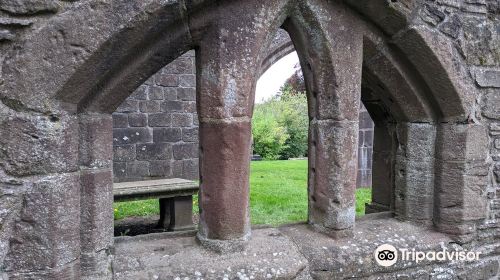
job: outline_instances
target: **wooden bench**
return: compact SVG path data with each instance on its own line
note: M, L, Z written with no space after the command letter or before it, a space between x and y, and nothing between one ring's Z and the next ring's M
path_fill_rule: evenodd
M133 201L151 199L159 199L160 211L160 218L158 223L158 227L171 231L177 231L194 229L194 225L192 219L192 206L193 208L192 196L198 192L199 188L197 182L176 178L172 179L151 180L119 183L114 183L113 188L114 202Z

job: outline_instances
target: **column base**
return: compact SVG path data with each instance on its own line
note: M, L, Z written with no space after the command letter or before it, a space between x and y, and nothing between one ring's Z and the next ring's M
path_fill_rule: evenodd
M310 227L314 230L335 239L348 238L349 238L354 236L354 227L343 229L335 229L329 228L319 225L309 223Z
M211 251L222 254L228 253L232 253L244 251L249 242L250 238L250 232L243 237L239 239L226 240L210 239L202 236L199 231L197 235L197 239L203 247Z

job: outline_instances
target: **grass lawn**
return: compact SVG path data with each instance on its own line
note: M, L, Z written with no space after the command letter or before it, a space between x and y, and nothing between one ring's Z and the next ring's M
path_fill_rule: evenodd
M302 221L307 221L307 160L293 160L291 161L257 161L251 162L250 190L251 220L252 224L264 224L277 225ZM146 200L142 201L114 203L115 215L115 219L120 219L130 216L143 216L159 213L158 204L158 200ZM356 211L357 215L364 215L364 204L371 200L371 189L367 188L363 188L356 191ZM194 201L194 209L197 213L197 199L195 196Z

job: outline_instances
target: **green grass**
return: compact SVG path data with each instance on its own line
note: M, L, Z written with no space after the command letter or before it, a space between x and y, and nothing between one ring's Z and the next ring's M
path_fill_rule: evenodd
M277 225L302 221L307 221L307 160L292 160L290 161L260 161L251 163L250 190L251 220L252 224L264 224ZM143 216L159 213L158 204L158 200L146 200L144 201L114 203L115 219L120 219L130 216ZM367 188L363 188L356 191L356 211L357 215L364 215L365 203L370 202L371 196L371 189ZM197 213L198 206L196 196L194 199L194 209Z

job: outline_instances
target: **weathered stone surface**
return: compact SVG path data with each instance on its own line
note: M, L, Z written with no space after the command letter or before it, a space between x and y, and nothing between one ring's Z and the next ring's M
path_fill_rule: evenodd
M153 177L167 177L167 178L171 177L172 172L171 169L172 169L170 161L162 160L160 161L151 161L150 164L150 176Z
M135 114L129 114L128 116L128 120L130 127L143 127L147 125L148 121L148 115L139 113ZM116 127L115 125L114 127Z
M421 17L424 21L430 24L435 26L444 20L446 16L444 12L443 12L438 8L435 7L428 4L427 3L424 7Z
M183 103L179 101L166 101L162 103L162 111L165 112L183 112Z
M424 99L421 94L419 87L413 83L408 74L401 65L402 64L395 55L383 48L380 50L368 48L374 53L372 57L365 57L364 64L363 83L377 90L378 98L385 100L384 105L387 105L391 115L403 121L418 121L423 122L432 120L433 117L432 108L428 102L423 102Z
M198 156L198 145L196 144L191 143L187 143L185 144L177 144L173 146L173 155L176 160L185 159L197 158Z
M182 130L179 128L155 128L153 131L153 136L154 142L176 142L181 140L182 138Z
M461 42L461 47L468 62L473 65L484 66L492 66L500 64L500 39L498 29L498 22L490 21L485 21L484 18L480 18L472 16L463 16L463 28L464 36L466 39Z
M433 172L435 167L433 160L418 160L418 158L414 158L398 157L396 161L395 170L395 213L398 218L426 224L431 224L433 219L434 191L434 176Z
M142 128L135 128L113 129L113 144L122 145L128 144L145 143L151 142L152 138L152 132L147 128L140 127Z
M144 178L149 176L150 174L149 170L150 162L144 161L134 161L136 162L131 162L126 164L126 170L127 178L139 179Z
M464 65L458 64L453 60L453 56L459 56L458 52L452 43L439 35L439 33L425 26L414 26L403 35L396 39L395 43L415 66L417 71L423 78L430 90L434 92L432 97L429 101L439 110L438 112L444 120L452 120L463 121L469 116L474 100L474 88ZM421 59L424 57L428 59Z
M198 142L199 140L199 132L198 128L183 128L182 131L182 140L185 142ZM499 145L500 147L500 142Z
M38 13L49 12L57 12L59 5L55 0L0 0L0 10L2 10L13 14L22 15L26 15Z
M59 267L52 269L43 270L39 270L34 272L17 272L9 273L9 275L5 275L4 279L25 280L48 279L48 280L69 279L75 279L80 277L81 267L79 261L73 261L72 263Z
M246 251L222 255L203 250L196 242L192 235L187 233L182 235L160 234L147 237L118 238L116 249L116 260L113 267L116 279L145 279L159 277L174 278L233 279L245 278L260 279L278 278L283 279L335 279L358 278L391 279L429 279L439 278L458 279L462 277L468 279L488 279L496 277L498 270L498 256L491 255L481 248L467 248L456 244L447 236L425 228L415 226L408 223L401 223L384 215L372 216L361 220L353 238L349 239L333 240L326 236L312 231L307 225L299 224L273 229L255 229ZM424 252L445 250L449 251L481 251L481 260L473 262L459 262L403 261L399 259L393 267L383 267L375 263L373 253L377 246L385 243L391 244L400 249L413 249Z
M461 20L457 15L453 15L446 20L440 25L439 30L442 32L455 39L459 36L461 29L462 25Z
M347 3L352 6L357 10L371 19L383 30L390 35L394 34L405 27L407 23L407 11L405 5L398 2L374 1L366 0L360 1L352 0L348 0Z
M80 165L91 168L110 168L112 165L113 151L112 146L113 140L112 129L113 125L112 116L105 114L83 114L79 116L80 136L80 140L79 157Z
M486 158L487 149L489 140L486 128L483 126L474 124L458 125L443 124L438 127L437 153L437 157L445 161L464 160L481 160Z
M397 125L397 137L401 144L399 148L398 154L411 160L425 161L432 160L435 150L436 127L432 124L420 123L405 123Z
M138 160L164 160L172 158L172 148L171 144L167 143L152 143L150 144L141 144L136 146L136 152ZM175 145L174 147L174 156L175 154Z
M187 101L195 101L196 99L196 91L194 87L195 86L188 88L179 88L178 91L178 97L180 100Z
M22 114L15 114L7 119L0 115L0 148L3 164L6 172L15 175L20 175L45 174L57 172L72 172L77 170L78 164L78 123L75 117L66 115L62 116L57 115L49 116L42 115L30 116Z
M228 122L222 120L211 122L200 122L200 133L205 136L201 138L200 150L200 208L204 210L200 214L200 226L198 235L202 238L221 240L236 240L240 239L244 241L248 239L250 231L248 207L249 181L250 135L251 131L249 121ZM240 193L237 197L233 196L234 193ZM217 200L211 199L217 196Z
M151 101L140 101L139 104L139 108L140 112L145 113L156 113L161 112L161 104L159 101L153 100L149 100Z
M164 98L164 88L159 86L151 86L149 89L149 91L148 96L144 99L155 100L163 100ZM144 85L142 86L148 88L146 87L148 86Z
M310 127L312 140L312 145L309 151L309 155L313 160L310 165L309 176L309 222L314 226L328 234L334 236L345 230L350 230L354 227L355 211L355 206L354 191L356 187L357 146L358 140L358 122L340 122L323 120L310 123Z
M114 158L112 159L116 162L122 162L131 161L136 159L136 150L134 145L121 145L119 146L113 146L113 152Z
M115 279L142 279L160 277L175 279L177 277L181 279L187 278L220 279L236 279L240 278L267 279L274 277L284 279L293 279L301 273L307 266L307 262L291 241L276 229L262 229L257 231L244 252L221 255L205 250L198 244L193 236L181 236L173 238L168 234L163 234L148 237L118 238L116 245L117 256L113 266Z
M80 177L82 192L81 206L82 237L81 244L87 253L91 252L95 253L102 250L108 249L112 243L110 231L112 232L113 215L112 196L112 171L106 170L97 170L83 171Z
M476 83L480 86L483 87L487 87L500 88L500 70L482 69L476 69L474 74L475 74Z
M128 120L128 116L125 114L118 114L118 113L112 115L113 123L113 127L120 128L124 128L128 127L129 123Z
M412 182L424 185L435 172L433 219L438 230L448 233L466 248L476 246L488 254L478 263L427 263L372 269L371 248L389 234L396 244L409 243L398 238L416 233L420 235L416 246L449 242L441 234L421 228L400 229L405 223L395 224L386 216L377 224L357 224L366 240L347 238L333 244L330 238L298 229L301 251L313 252L309 263L290 276L301 279L362 277L383 278L495 278L498 274L498 194L497 167L500 157L494 141L500 134L496 77L486 74L479 78L473 70L480 68L496 73L499 64L498 5L492 1L475 0L397 1L348 1L356 13L345 7L343 1L204 1L168 1L146 0L81 1L76 3L30 0L0 0L1 25L3 39L0 44L0 179L11 186L1 188L0 207L13 207L6 212L1 208L0 249L1 278L14 279L79 279L83 270L99 272L82 277L89 279L110 279L108 251L80 254L81 227L79 202L86 200L78 185L78 167L89 173L110 166L112 138L106 129L112 121L109 117L101 122L92 116L112 112L141 84L145 84L118 110L122 113L160 112L192 115L177 115L175 124L192 130L197 123L196 101L202 121L201 182L206 189L201 202L201 232L198 237L204 244L224 249L235 244L238 250L248 237L248 161L250 146L250 121L255 83L273 33L282 25L290 31L304 67L312 121L333 119L357 121L360 83L374 94L369 109L379 125L387 128L387 149L377 149L375 158L387 157L384 170L390 174L384 199L392 202L395 179L407 194L415 194ZM348 192L328 197L351 203L355 168L345 157L358 150L349 135L341 131L335 136L341 147L320 150L319 158L334 154L330 161L320 161L310 152L311 171L329 175L316 177L337 189L345 181ZM195 174L195 159L159 160L150 154L152 161L119 162L113 167L118 177L131 174L128 178L147 179L153 174L151 166L154 162L169 163L171 175ZM435 149L419 143L433 134L412 135L396 134L390 128L408 121L401 117L418 111L425 107L425 122L439 124ZM122 128L115 142L120 145L153 144L153 131L140 120L135 130L116 120ZM195 60L191 57L172 66L164 80L148 77L194 46L197 50L198 93L194 99L194 72L186 67ZM375 60L375 50L388 52L388 66L380 64L380 75L362 73L361 51ZM380 94L389 89L399 85L415 92L413 103ZM343 208L332 214L329 221L337 225L351 224L353 209ZM429 194L426 190L404 213L419 214L415 209L424 205L423 214L430 215ZM253 260L239 254L209 257L210 264L229 256L229 261ZM311 146L330 147L329 134L311 139ZM412 170L397 178L396 154L413 157L401 159L401 166ZM342 244L337 254L325 255L317 246ZM126 278L156 278L145 269ZM184 144L184 132L181 128L173 139L180 145ZM420 165L430 161L427 157L437 159L434 171ZM395 103L408 105L399 115L392 109ZM400 207L389 202L386 209L397 213ZM295 244L281 243L285 249L293 250ZM90 117L78 125L77 115ZM189 251L190 240L185 242L182 251ZM287 267L297 268L296 263L286 260ZM184 93L179 86L190 86ZM145 256L142 263L152 265ZM357 245L362 255L355 255ZM88 195L96 195L87 187ZM156 173L167 173L166 168Z
M153 114L149 114L148 125L151 127L168 127L172 126L172 115L169 113L157 113Z
M64 266L73 262L79 258L80 250L80 186L78 173L68 173L34 178L33 183L24 195L22 209L19 217L16 217L13 233L10 237L10 251L7 255L4 264L4 271L17 273L41 271Z
M467 221L483 220L486 216L486 187L488 183L488 165L484 162L465 162L456 161L452 162L436 162L436 183L438 194L435 207L437 214L436 219L438 227L451 234L460 234L469 233L476 229L468 227L460 227ZM446 227L446 225L457 225L454 227Z
M199 160L196 158L192 159L188 159L181 162L183 163L182 170L182 176L180 177L187 179L195 180L199 178Z
M500 120L500 91L498 90L490 90L486 92L484 99L483 111L483 115L489 118L495 119L496 120Z

